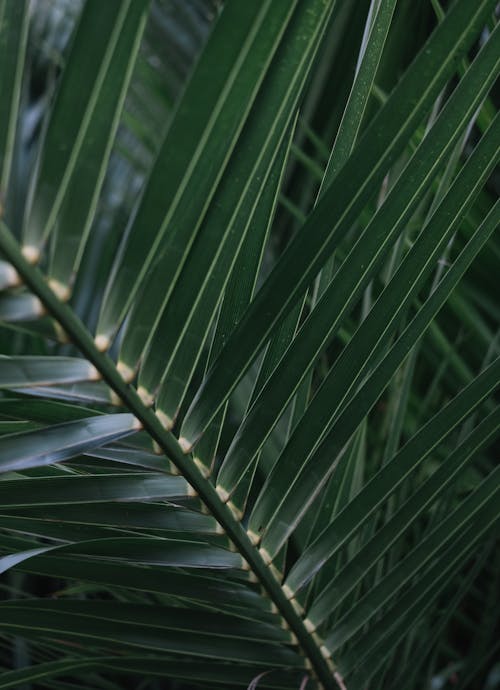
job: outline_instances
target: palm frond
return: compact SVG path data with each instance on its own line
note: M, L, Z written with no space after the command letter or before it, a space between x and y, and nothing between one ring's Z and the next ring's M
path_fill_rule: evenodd
M484 688L494 666L499 566L497 557L499 472L492 451L500 430L499 312L494 299L500 208L496 198L500 124L495 102L500 46L494 0L412 3L407 0L257 2L90 0L69 7L0 0L0 189L2 204L0 227L0 688L216 688L431 688L452 678L462 688Z

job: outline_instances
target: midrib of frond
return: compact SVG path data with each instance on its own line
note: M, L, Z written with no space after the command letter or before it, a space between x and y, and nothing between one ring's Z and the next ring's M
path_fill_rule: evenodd
M229 506L222 502L214 486L204 476L189 454L184 453L176 437L164 428L154 411L141 400L135 388L124 380L111 358L98 350L91 334L73 311L70 306L59 299L48 283L43 273L24 256L18 243L4 223L0 221L0 250L15 269L27 287L36 295L47 311L65 332L68 338L95 367L102 378L110 387L183 476L222 528L244 560L246 567L281 614L285 626L290 630L306 659L306 665L315 675L325 690L334 689L340 680L328 652L322 648L320 639L308 631L301 616L302 612L298 604L293 598L289 599L271 568L253 544L242 525L235 517Z

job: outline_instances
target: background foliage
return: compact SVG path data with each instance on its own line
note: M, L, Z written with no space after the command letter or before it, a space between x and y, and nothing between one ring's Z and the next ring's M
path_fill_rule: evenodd
M499 246L497 84L500 43L493 0L424 0L261 0L251 3L210 0L0 0L0 528L0 688L108 689L213 688L482 689L500 688L498 507L500 484L494 444L500 427L497 393L500 377L498 288Z

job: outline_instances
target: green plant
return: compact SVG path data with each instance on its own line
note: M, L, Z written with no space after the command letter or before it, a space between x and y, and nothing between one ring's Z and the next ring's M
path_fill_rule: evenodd
M146 687L323 688L374 689L443 687L451 677L462 689L492 684L500 562L494 551L500 486L492 448L500 423L494 395L500 379L498 308L493 298L500 247L494 234L499 218L493 173L498 157L500 129L492 92L500 59L500 44L492 0L457 0L445 11L438 2L305 0L176 4L188 24L194 8L218 15L200 23L210 34L180 97L184 71L155 70L143 45L155 50L162 5L157 5L145 40L148 0L88 0L79 8L69 47L61 46L42 90L48 105L30 172L26 174L27 141L19 124L29 107L25 74L35 74L27 0L0 1L0 173L3 210L0 232L0 390L0 565L2 572L0 688Z

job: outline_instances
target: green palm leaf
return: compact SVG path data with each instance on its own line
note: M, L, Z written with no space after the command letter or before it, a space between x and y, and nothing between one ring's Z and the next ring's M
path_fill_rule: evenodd
M493 662L500 563L490 556L498 530L499 475L492 449L500 431L499 313L493 294L498 267L500 207L495 197L500 132L493 91L500 61L500 37L493 0L415 3L404 0L256 2L194 0L84 1L67 15L20 2L0 0L0 216L0 688L151 687L260 688L431 688L454 672L464 689L485 687ZM43 25L52 57L43 61L37 51ZM458 620L467 622L459 640L450 627Z

